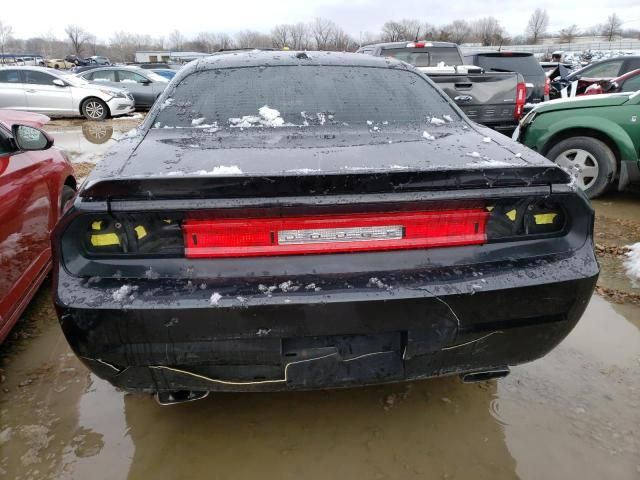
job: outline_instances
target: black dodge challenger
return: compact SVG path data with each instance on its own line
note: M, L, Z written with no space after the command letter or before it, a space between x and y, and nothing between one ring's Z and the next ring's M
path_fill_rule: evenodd
M263 391L344 387L458 374L469 382L507 375L510 366L543 357L571 331L589 302L599 271L592 247L593 211L582 193L572 185L571 177L546 159L503 136L473 123L425 76L404 62L356 54L287 52L227 53L199 60L180 70L140 127L118 143L91 174L54 233L55 265L55 301L62 328L73 350L95 374L128 391L156 393L162 403L196 399L211 391Z

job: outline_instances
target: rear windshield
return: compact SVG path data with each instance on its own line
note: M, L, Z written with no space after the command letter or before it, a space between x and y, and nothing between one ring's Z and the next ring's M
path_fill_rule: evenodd
M486 71L504 71L517 72L527 76L532 75L542 75L543 71L541 66L532 55L520 56L500 56L478 55L478 66L482 67Z
M446 116L451 120L461 119L445 98L427 81L416 73L401 69L328 66L274 66L208 70L193 73L180 82L170 96L162 103L154 124L154 128L179 127L243 127L267 126L367 125L373 128L377 125L420 123L433 116Z
M457 48L453 47L427 47L425 48L393 48L383 49L383 56L390 56L415 66L420 67L455 66L464 64Z

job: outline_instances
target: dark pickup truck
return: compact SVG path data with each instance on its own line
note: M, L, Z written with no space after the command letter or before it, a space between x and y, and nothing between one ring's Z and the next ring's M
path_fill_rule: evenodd
M526 87L522 75L512 72L498 72L484 73L483 69L474 65L465 65L458 45L450 42L433 42L426 41L381 43L363 46L356 53L392 57L413 65L430 77L464 112L471 120L509 135L516 127L522 115L526 99Z

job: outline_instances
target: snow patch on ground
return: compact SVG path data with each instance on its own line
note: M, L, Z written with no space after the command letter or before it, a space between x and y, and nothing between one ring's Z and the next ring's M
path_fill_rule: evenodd
M478 152L475 151L467 153L468 156L470 156L474 158L481 158L481 154Z
M484 143L491 143L492 141L493 140L489 137L484 137L483 140Z
M430 122L431 124L436 125L442 125L446 123L445 120L439 118L434 116L435 117L431 117Z
M192 126L197 126L203 124L206 119L206 117L200 117L192 120L191 123Z
M628 246L629 250L626 255L627 255L627 259L624 261L624 265L627 276L631 279L635 281L640 281L640 242Z
M422 137L428 140L432 141L436 139L436 137L430 134L426 131L423 131Z

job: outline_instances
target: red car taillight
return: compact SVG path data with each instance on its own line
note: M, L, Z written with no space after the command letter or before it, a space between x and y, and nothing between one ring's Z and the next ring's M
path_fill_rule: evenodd
M550 80L551 79L547 78L545 80L544 92L544 96L547 97L550 95Z
M516 103L514 111L514 116L517 121L522 117L524 111L524 107L526 103L526 84L521 82L517 84L516 95Z
M186 258L209 258L309 254L410 249L481 244L486 242L486 224L490 213L483 209L452 210L344 215L329 215L283 218L225 219L187 219L182 223Z

